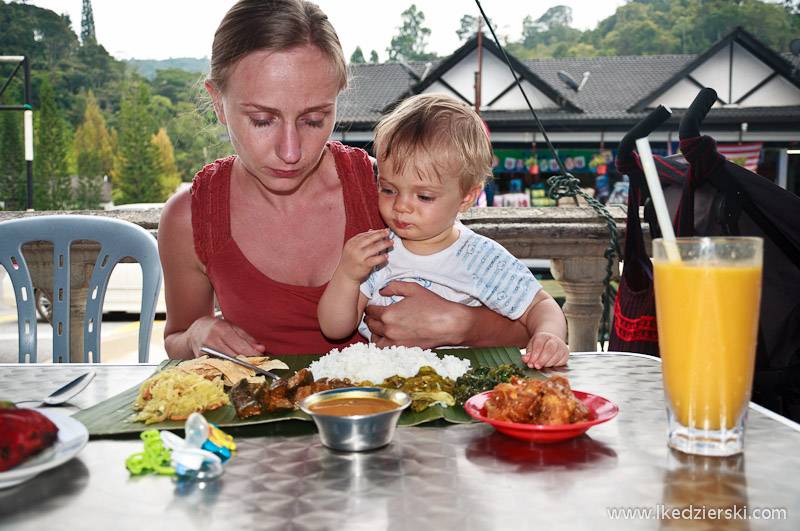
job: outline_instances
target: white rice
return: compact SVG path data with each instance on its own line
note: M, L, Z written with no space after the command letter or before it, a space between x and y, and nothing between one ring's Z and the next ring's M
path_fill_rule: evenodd
M430 365L440 376L450 378L454 380L470 369L470 361L446 354L440 358L434 352L416 347L404 347L394 346L380 349L374 344L359 343L340 350L335 349L318 360L311 363L309 367L315 379L326 377L330 379L336 378L341 379L346 378L355 383L366 381L376 384L382 383L384 379L396 375L406 378L415 376L421 367Z

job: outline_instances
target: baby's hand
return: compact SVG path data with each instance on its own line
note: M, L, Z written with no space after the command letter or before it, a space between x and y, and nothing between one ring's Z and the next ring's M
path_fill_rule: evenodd
M540 369L545 367L565 365L569 357L569 349L565 342L559 337L553 334L546 332L539 332L532 337L527 346L526 353L522 356L522 360L530 368Z
M386 237L390 235L388 229L377 229L357 234L345 243L340 261L339 267L344 274L352 280L360 282L369 274L372 268L387 260L387 255L380 253L392 246L392 240Z

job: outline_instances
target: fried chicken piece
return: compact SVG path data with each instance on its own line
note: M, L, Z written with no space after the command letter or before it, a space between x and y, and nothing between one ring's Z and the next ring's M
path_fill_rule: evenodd
M307 397L316 392L314 388L313 384L311 385L305 385L298 388L295 392L294 401L298 404Z
M539 380L518 378L512 378L509 383L500 383L494 389L491 396L485 404L487 418L509 422L532 424L559 425L586 421L589 417L589 412L585 405L573 395L567 379L559 375L555 375L543 382Z

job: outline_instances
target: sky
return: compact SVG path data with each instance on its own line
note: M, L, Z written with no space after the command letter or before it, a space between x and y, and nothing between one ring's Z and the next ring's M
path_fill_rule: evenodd
M116 59L165 59L183 57L202 58L210 55L214 32L223 17L236 0L91 0L97 41ZM433 30L425 51L447 56L461 45L456 33L463 15L468 14L478 17L480 13L475 0L318 0L316 2L328 16L339 36L347 59L359 45L367 59L372 49L376 51L381 61L388 59L386 50L401 24L401 14L413 4L426 16L424 26ZM618 6L624 5L625 0L482 0L481 5L489 18L496 24L498 35L507 35L513 40L520 40L523 17L530 15L535 20L556 4L570 6L573 12L573 27L583 30L594 29L599 21L613 14ZM75 33L80 34L82 0L25 0L23 2L70 16Z

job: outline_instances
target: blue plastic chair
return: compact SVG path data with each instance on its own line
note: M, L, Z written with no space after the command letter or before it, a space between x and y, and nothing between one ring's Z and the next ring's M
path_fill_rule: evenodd
M16 219L0 223L0 261L10 276L16 296L19 333L19 362L37 362L37 333L34 291L29 269L22 251L23 245L30 242L45 241L53 243L53 296L51 301L53 333L53 363L68 362L70 347L70 252L72 243L78 240L94 241L100 244L101 248L90 279L83 330L84 334L84 362L100 363L102 305L111 273L115 265L127 256L137 261L142 269L143 284L139 336L139 363L146 363L149 358L150 341L162 278L162 272L155 238L144 229L130 222L101 216L73 215L45 215Z

